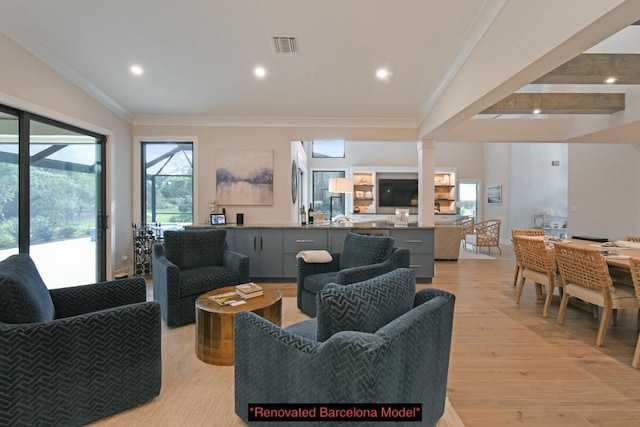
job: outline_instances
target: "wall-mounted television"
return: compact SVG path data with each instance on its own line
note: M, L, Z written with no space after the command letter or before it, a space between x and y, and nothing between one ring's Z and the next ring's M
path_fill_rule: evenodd
M378 181L378 206L381 208L415 208L417 213L418 201L418 179L380 178Z

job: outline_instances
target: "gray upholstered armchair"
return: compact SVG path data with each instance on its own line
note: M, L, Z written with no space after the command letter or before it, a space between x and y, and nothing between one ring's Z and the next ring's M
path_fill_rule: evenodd
M161 327L160 308L157 302L146 302L146 284L143 278L124 279L74 287L48 290L42 280L34 263L27 254L12 255L0 263L0 425L5 426L73 426L82 425L140 404L157 396L161 387Z
M240 312L235 317L235 413L247 423L249 415L247 406L251 403L321 403L325 404L342 403L418 403L422 405L422 425L433 426L443 414L445 405L455 296L444 291L428 288L415 293L415 275L410 269L399 269L366 281L344 286L328 285L317 295L318 317L283 329L250 312ZM313 425L336 425L315 421ZM290 425L311 425L304 421Z
M361 281L380 275L398 268L408 268L410 264L410 251L405 248L394 248L394 238L389 237L364 235L353 233L347 233L341 253L332 253L332 260L327 263L308 263L299 257L297 264L297 305L300 310L311 316L316 316L316 294L328 283L336 283L340 285L344 285Z
M169 328L195 322L195 300L202 294L218 288L250 282L249 257L232 251L227 246L225 229L191 229L193 230L164 231L164 243L155 243L152 249L153 287L153 298L161 304L162 316Z

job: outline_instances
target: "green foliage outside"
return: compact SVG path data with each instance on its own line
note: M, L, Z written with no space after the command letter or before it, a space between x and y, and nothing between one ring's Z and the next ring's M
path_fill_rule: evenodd
M96 209L96 178L95 174L31 167L30 184L31 244L35 243L86 236L90 235L91 228L95 227ZM18 246L18 166L10 163L0 163L0 249L14 248Z
M160 175L155 177L155 220L152 212L154 205L152 201L153 190L153 180L147 181L147 196L146 207L147 205L146 219L147 223L151 223L155 222L160 223L193 223L192 205L193 207L192 193L193 184L191 176L162 176Z

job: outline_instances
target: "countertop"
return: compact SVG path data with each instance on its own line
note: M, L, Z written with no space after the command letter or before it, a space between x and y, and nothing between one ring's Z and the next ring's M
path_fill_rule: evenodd
M352 230L364 230L379 229L392 230L415 229L432 229L435 227L425 226L419 226L416 224L410 224L407 226L395 227L393 223L387 222L369 222L365 223L340 223L317 225L306 225L304 226L296 224L250 224L238 225L234 224L216 225L211 225L201 224L188 226L184 228L214 228L243 229L273 228L288 229L335 229L339 230L343 229Z

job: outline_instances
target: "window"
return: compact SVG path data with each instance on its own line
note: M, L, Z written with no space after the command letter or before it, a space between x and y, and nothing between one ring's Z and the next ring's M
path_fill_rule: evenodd
M145 223L150 224L154 223L184 225L193 224L194 220L193 209L193 151L191 142L142 142L142 169L143 173L142 204L142 217Z
M334 194L329 192L329 178L345 178L345 171L313 171L313 207L315 212L322 212L325 214L325 218L329 218L329 213L332 212L334 217L340 214L345 214L344 194ZM333 206L331 206L332 200L333 195Z
M312 158L345 158L345 147L344 140L329 140L327 141L312 141Z

